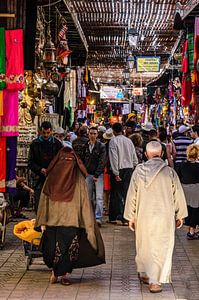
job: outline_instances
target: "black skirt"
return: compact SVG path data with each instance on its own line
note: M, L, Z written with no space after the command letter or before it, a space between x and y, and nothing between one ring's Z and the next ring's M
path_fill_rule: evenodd
M96 252L91 246L88 240L84 229L73 227L65 227L61 226L57 227L51 226L47 226L43 236L42 244L42 248L43 258L45 263L48 267L53 269L55 276L62 276L67 273L71 273L74 268L81 268L98 265L104 263L105 261L104 259L100 258Z

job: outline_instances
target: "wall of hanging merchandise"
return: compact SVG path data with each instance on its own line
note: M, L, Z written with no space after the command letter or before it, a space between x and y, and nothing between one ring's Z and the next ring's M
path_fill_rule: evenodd
M39 117L39 122L40 124L45 121L49 121L52 125L54 131L58 126L59 128L59 115L55 113L51 113L53 114L44 114Z

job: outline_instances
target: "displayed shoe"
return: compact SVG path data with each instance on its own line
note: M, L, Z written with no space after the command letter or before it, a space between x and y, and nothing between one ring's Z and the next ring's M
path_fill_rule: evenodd
M160 284L155 284L151 283L149 286L149 291L152 293L158 293L162 292L162 288Z
M71 283L68 278L64 277L62 277L61 280L61 284L64 285L68 285L66 286L71 285Z
M52 273L50 277L50 280L49 280L51 284L53 284L57 282L58 278L59 277L55 276L53 272Z
M199 235L197 233L191 234L189 231L187 234L187 239L190 240L195 240L199 239Z

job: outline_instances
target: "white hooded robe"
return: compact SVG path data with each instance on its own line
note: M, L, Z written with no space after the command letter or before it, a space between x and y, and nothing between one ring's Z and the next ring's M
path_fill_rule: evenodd
M146 272L149 278L161 283L167 283L171 282L171 277L172 255L174 247L175 225L175 220L185 218L187 215L187 207L183 191L178 177L175 171L166 165L164 161L160 158L153 158L146 162L137 166L132 176L126 200L124 215L124 218L128 220L134 220L135 224L136 244L136 256L137 272Z

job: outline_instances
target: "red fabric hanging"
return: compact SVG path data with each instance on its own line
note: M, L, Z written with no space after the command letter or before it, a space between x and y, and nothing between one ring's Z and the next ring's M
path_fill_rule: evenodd
M23 31L22 29L18 29L16 30L6 30L5 32L6 46L6 79L7 89L16 90L22 90L24 87L24 65L23 44Z
M189 72L189 68L188 53L188 40L185 40L184 45L183 43L182 56L182 72L185 73Z
M189 73L188 74L184 74L182 77L182 104L184 107L188 106L191 101L192 97L192 86L191 77Z

